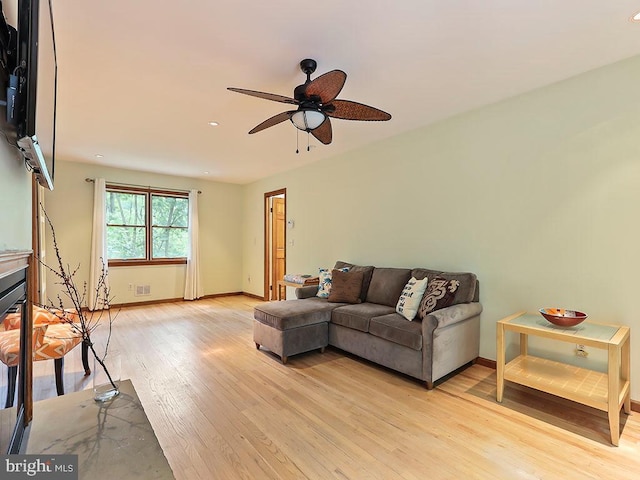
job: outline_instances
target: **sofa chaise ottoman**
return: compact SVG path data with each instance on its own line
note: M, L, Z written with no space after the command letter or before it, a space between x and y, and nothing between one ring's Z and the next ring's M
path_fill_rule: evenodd
M316 297L305 301L275 301L256 306L254 310L254 328L253 332L254 340L257 349L264 346L281 357L282 362L286 363L289 356L310 351L316 349L320 349L322 353L328 344L328 327L332 310L338 305L324 301ZM313 286L314 292L318 288Z

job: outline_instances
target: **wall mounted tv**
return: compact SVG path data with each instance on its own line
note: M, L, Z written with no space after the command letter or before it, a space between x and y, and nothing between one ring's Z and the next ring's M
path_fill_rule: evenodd
M3 16L6 22L0 21L0 41L2 49L0 58L8 58L4 65L0 81L6 89L0 89L7 92L5 99L5 110L3 130L8 140L16 145L20 151L28 168L32 171L40 184L49 189L53 189L55 158L57 81L57 60L55 42L54 19L51 0L5 0L0 6L4 3ZM12 19L6 17L4 12L14 14L17 27L17 37L11 26ZM8 38L8 42L2 42L2 38Z

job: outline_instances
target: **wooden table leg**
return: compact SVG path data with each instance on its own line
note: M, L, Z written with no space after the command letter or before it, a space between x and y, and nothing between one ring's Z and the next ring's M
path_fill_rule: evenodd
M621 377L624 381L629 382L630 380L630 335L625 341L622 346L621 369ZM624 412L627 414L631 414L631 408L630 387L624 400Z
M502 402L504 390L504 377L505 355L505 350L504 339L505 335L504 326L498 322L496 326L497 332L496 330L497 340L496 344L497 350L497 359L496 363L497 381L497 389L496 398L497 402Z
M620 348L615 345L609 345L608 350L608 415L611 437L611 441L614 446L619 446L620 428L620 423L619 419L620 413L619 395L620 387L620 363L621 355Z
M528 354L528 334L521 333L520 336L520 355L525 356L529 355Z

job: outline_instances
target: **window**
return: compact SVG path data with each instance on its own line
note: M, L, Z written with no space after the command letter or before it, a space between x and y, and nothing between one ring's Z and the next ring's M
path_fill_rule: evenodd
M139 189L107 185L106 198L107 247L109 266L172 263L185 263L189 246L188 221L188 197L186 193L146 189Z

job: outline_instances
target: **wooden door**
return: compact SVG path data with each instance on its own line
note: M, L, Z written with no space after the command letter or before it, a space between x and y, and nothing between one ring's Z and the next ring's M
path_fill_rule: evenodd
M285 230L285 199L281 197L274 197L272 200L272 226L271 224L272 239L271 243L272 247L271 257L272 259L271 300L277 299L278 291L277 281L284 279L285 271L285 251L286 247Z

